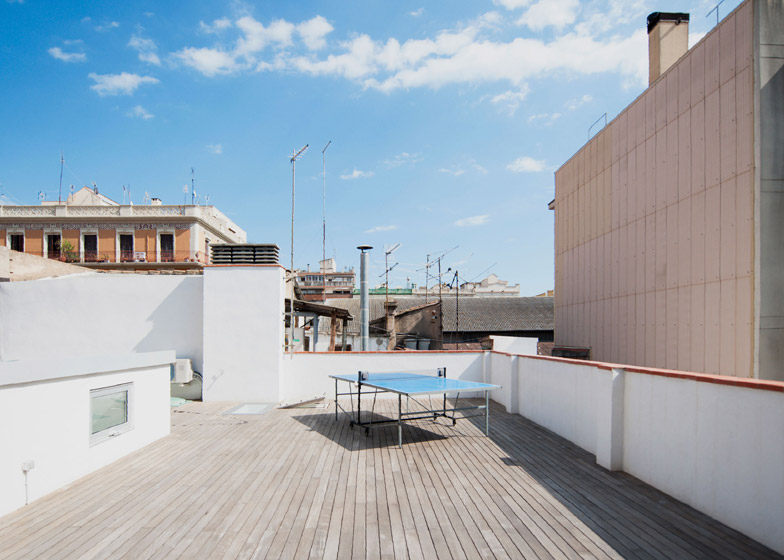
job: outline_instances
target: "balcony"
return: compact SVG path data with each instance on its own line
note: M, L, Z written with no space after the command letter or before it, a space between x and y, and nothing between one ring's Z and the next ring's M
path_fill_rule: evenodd
M208 264L205 255L200 252L165 250L157 251L153 249L148 251L126 250L119 251L119 255L114 249L107 251L88 250L84 251L55 249L44 253L40 251L24 251L25 253L63 262L91 268L114 267L133 267L141 265L148 265L195 266L199 267Z
M335 419L332 409L272 409L261 415L227 415L232 403L190 403L172 411L172 434L0 520L3 559L28 558L56 553L61 558L169 557L198 558L464 558L468 557L533 558L661 558L774 557L771 550L628 475L609 472L596 465L593 455L526 419L493 406L490 438L484 436L480 426L464 420L455 426L427 422L404 428L406 445L397 450L395 430L377 429L368 436ZM391 413L390 401L382 401L380 413Z

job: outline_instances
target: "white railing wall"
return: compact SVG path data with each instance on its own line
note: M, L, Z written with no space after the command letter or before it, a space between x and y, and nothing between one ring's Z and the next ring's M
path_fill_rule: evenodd
M784 383L753 380L562 359L491 353L488 381L505 386L492 396L510 412L517 413L547 428L596 455L598 463L606 468L624 471L784 554Z

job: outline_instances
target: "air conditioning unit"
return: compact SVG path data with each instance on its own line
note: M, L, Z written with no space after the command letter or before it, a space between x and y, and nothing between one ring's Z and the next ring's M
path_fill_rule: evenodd
M174 370L174 376L171 382L174 383L188 383L192 381L194 373L192 367L191 359L176 359Z

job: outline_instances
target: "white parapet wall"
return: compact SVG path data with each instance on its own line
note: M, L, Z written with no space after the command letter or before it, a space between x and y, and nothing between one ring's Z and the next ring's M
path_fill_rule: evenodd
M13 511L168 434L170 429L169 377L175 353L170 351L119 356L46 359L11 362L0 362L0 491L0 516ZM116 386L131 387L128 402L128 416L130 423L103 440L96 442L92 434L91 391Z
M125 354L175 349L178 358L191 358L195 371L202 371L202 278L198 276L147 275L135 274L90 274L19 282L0 283L0 360L6 361L68 356Z
M622 470L784 554L784 383L555 358L512 355L493 352L486 373L489 381L505 387L491 395L511 412L518 413L547 428L596 455L597 463L612 470Z
M279 382L283 344L284 312L283 269L276 265L237 265L233 266L211 266L204 269L203 328L203 400L211 401L279 402Z
M486 352L466 352L417 351L413 352L355 352L297 353L283 356L280 380L280 400L285 403L292 403L321 397L334 398L335 382L328 375L354 373L365 371L377 373L386 372L435 372L436 368L447 367L447 377L472 381L484 381L486 373Z

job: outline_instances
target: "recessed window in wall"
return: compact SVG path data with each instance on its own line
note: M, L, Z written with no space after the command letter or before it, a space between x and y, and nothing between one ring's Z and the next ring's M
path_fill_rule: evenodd
M132 429L131 407L132 403L133 383L125 384L90 390L91 423L90 428L90 441L91 445L119 435Z
M130 262L134 260L134 236L131 234L120 234L119 237L120 248L121 258L121 262Z
M160 236L160 254L161 262L174 262L174 235L169 233L161 233Z
M22 252L24 251L24 234L10 234L10 249L15 251Z
M84 254L84 262L93 262L97 261L98 255L98 236L95 234L84 234L83 238Z
M51 259L60 259L60 242L61 236L58 234L47 234L47 257Z

